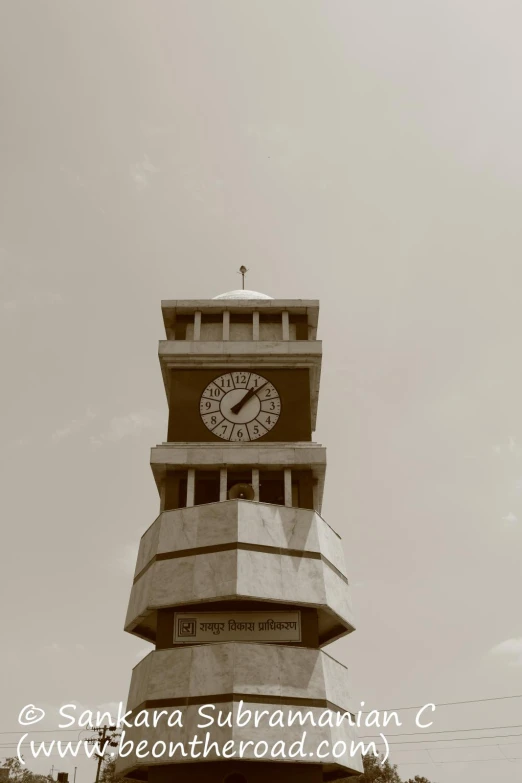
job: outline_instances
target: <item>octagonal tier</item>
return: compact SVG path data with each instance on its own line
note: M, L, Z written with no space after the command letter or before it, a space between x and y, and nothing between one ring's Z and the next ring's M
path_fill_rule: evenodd
M194 736L203 739L208 730L211 742L217 742L219 747L231 740L236 743L252 741L242 758L246 761L256 758L252 747L261 737L272 745L283 738L288 746L300 739L305 731L304 756L287 760L313 772L309 780L335 779L361 773L362 769L355 728L349 721L353 709L347 668L321 650L239 643L227 643L152 652L134 668L127 707L134 714L143 716L136 723L148 724L126 730L126 740L151 746L155 742L186 742ZM193 775L194 760L183 756L170 759L164 756L141 758L131 753L118 761L118 770L130 777L141 777L155 767L167 770L169 763L176 763L176 780L185 781L185 775ZM202 780L206 780L204 768L221 757L214 749L201 764ZM228 763L222 760L207 780L221 779ZM182 725L167 727L168 718L178 709ZM219 710L226 716L230 715L230 725L216 725ZM335 742L345 743L346 752L335 755L332 751ZM257 710L261 722L256 728L254 718ZM157 728L153 727L155 711L158 717ZM292 724L290 715L301 716ZM247 723L247 711L251 712L251 720Z
M323 644L354 630L344 559L339 537L315 511L241 500L232 500L163 512L141 538L135 574L125 626L126 630L151 641L157 641L158 612L186 607L217 610L230 603L238 608L259 609L261 603L278 604L279 608L314 609L317 619L317 642Z

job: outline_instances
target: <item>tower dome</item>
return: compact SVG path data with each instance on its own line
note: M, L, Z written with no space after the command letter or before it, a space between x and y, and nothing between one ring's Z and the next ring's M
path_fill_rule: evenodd
M246 299L244 300L257 299L270 300L274 298L259 292L248 290L239 289L224 293L213 298L214 300L231 299Z

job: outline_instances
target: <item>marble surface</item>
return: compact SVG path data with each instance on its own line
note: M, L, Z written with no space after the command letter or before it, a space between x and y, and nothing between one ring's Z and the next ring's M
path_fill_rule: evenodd
M268 367L276 355L283 355L290 366L292 366L292 357L301 357L320 358L322 353L322 342L315 340L261 340L255 341L250 339L222 341L206 340L159 340L159 356L162 363L171 356L188 355L229 355L234 356L241 354L250 359L255 358L257 368L261 357L266 357L264 363Z
M189 465L208 464L219 466L236 465L242 454L248 454L248 459L243 458L248 464L269 467L284 465L291 467L296 466L326 467L326 450L322 445L311 443L240 443L201 442L196 444L182 443L165 443L152 448L151 453L151 464L179 466Z
M163 512L145 533L140 542L135 574L139 574L156 555L165 553L236 542L290 550L319 553L346 577L346 568L340 538L324 520L313 510L295 508L238 500L232 500Z
M343 720L339 727L313 726L308 722L302 727L298 720L292 725L288 725L289 712L311 713L317 724L325 708L276 705L267 701L251 703L245 700L241 706L242 711L250 710L252 715L250 722L244 726L237 725L240 706L237 702L223 702L215 705L215 710L205 707L205 713L214 717L213 725L205 727L200 726L207 721L200 711L203 707L194 705L175 708L163 708L169 713L178 708L182 714L182 726L169 728L165 716L158 720L156 727L152 727L154 710L146 710L150 727L142 726L125 729L125 741L132 740L135 748L138 742L146 740L149 751L154 743L164 741L169 748L169 743L188 742L196 736L203 741L208 731L210 742L217 742L221 748L228 740L234 740L237 748L239 742L252 741L254 745L262 739L271 746L284 739L287 749L293 743L302 739L305 732L303 744L305 757L278 759L282 762L292 764L321 763L325 765L337 765L348 774L362 773L362 760L360 752L354 752L357 741L356 729ZM141 760L133 752L125 757L118 757L116 769L118 774L125 774L138 767L169 763L168 757L153 758L152 754ZM268 725L269 716L277 711L283 713L284 727ZM332 747L339 739L346 743L346 753L341 756L333 756ZM231 725L217 725L219 711L225 717L231 713ZM243 759L256 759L253 744L245 748ZM213 748L205 758L197 759L201 761L220 760L220 755ZM170 763L191 763L191 758L177 755L170 759ZM259 726L255 728L253 717L256 712L267 711L268 715L262 716ZM330 744L321 748L326 757L319 760L315 754L318 747L323 740Z
M133 670L127 709L135 709L148 700L206 697L211 701L213 697L231 694L248 694L267 697L327 700L343 710L353 710L354 706L350 691L350 681L346 667L321 650L280 645L230 642L151 651Z
M243 598L263 600L329 609L337 616L339 622L349 628L354 626L349 594L349 587L334 570L321 560L290 556L282 554L243 550L231 550L222 552L207 553L154 562L133 585L125 624L126 630L132 631L144 617L157 609L206 601Z

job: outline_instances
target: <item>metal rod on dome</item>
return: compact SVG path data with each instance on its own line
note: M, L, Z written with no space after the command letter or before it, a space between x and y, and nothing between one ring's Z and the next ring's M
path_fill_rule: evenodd
M245 287L245 275L248 270L243 264L238 271L242 274L242 288L244 291Z

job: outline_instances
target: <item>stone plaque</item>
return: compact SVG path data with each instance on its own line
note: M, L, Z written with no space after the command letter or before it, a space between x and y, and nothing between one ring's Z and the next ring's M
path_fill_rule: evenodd
M175 613L174 620L174 643L207 643L233 641L272 642L301 642L301 633L300 612L264 611L242 612L227 611L225 612L213 612Z

